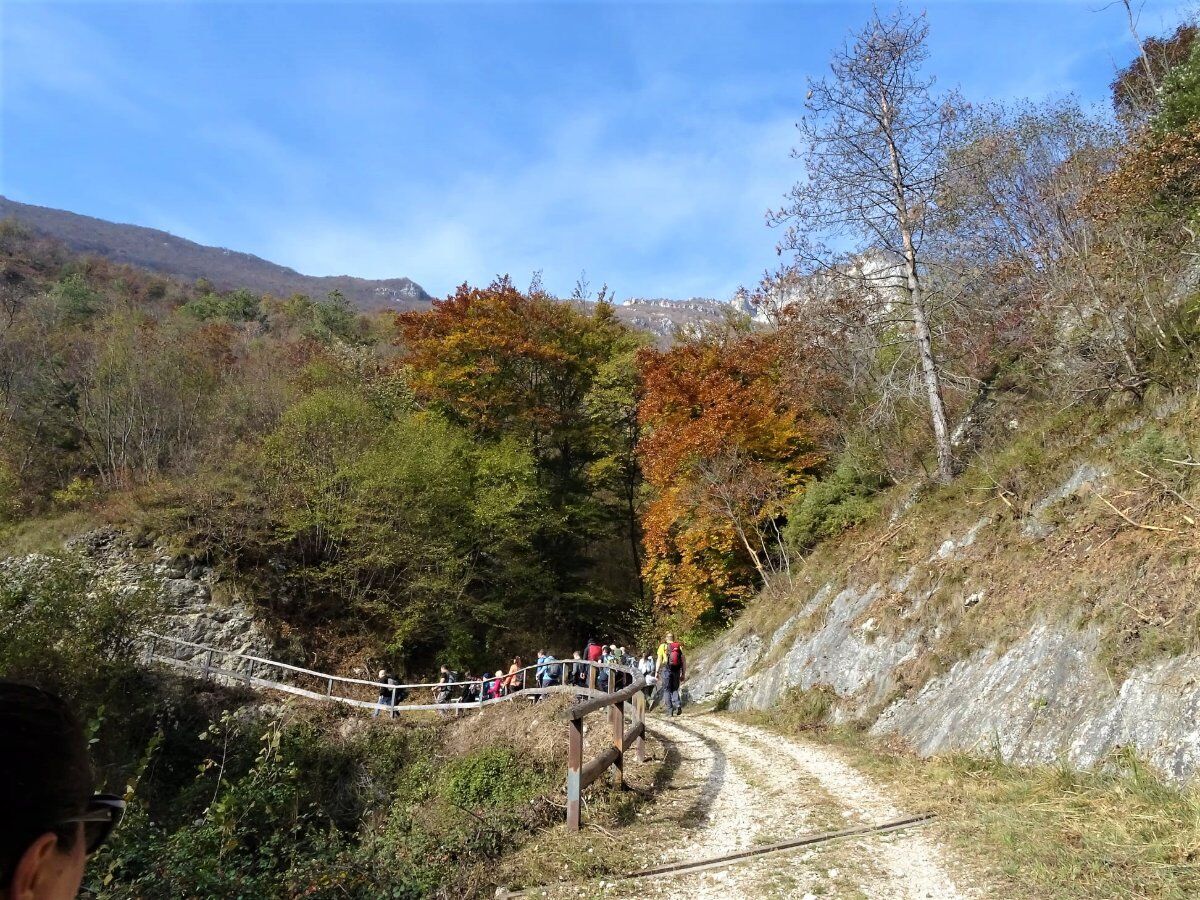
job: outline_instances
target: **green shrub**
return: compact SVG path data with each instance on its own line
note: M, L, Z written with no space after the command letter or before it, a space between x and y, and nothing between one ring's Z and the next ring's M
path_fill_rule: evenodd
M75 323L88 319L96 312L100 304L100 295L92 289L82 274L77 272L67 275L51 289L50 295L54 305L66 322Z
M528 802L547 788L546 777L507 748L490 748L448 764L441 780L441 792L451 803L468 808L500 808Z
M1136 468L1148 471L1157 471L1165 468L1174 473L1178 470L1165 461L1169 459L1180 460L1189 458L1190 451L1184 439L1175 432L1163 430L1151 424L1142 429L1137 436L1122 452L1123 457Z
M214 319L224 319L237 322L254 320L259 318L261 314L259 298L245 290L236 290L224 295L206 293L184 304L180 309L181 313L203 321Z
M1173 67L1163 80L1160 90L1160 108L1152 122L1153 129L1160 132L1181 132L1200 117L1200 41L1193 48L1187 60Z
M824 725L829 714L833 709L837 696L833 689L824 685L819 685L812 688L806 689L795 687L782 698L774 717L778 725L788 731L801 731L817 729Z
M155 593L149 589L130 590L98 580L77 555L59 554L0 561L0 677L20 678L82 690L109 680L114 673L128 671L137 661L141 636L159 607Z
M791 548L803 550L874 517L878 511L873 496L886 485L886 480L857 452L846 450L832 473L809 486L799 500L790 509L783 536Z
M95 501L99 495L99 491L94 480L75 476L61 489L52 492L51 498L56 506L65 509L72 509L84 506Z

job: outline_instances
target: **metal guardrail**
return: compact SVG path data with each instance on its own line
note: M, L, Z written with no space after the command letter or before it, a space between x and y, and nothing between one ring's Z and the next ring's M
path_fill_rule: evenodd
M222 678L233 683L367 709L379 709L393 713L421 711L457 711L477 709L516 698L562 694L595 699L609 696L610 692L596 688L598 672L607 671L606 685L612 686L618 673L634 676L633 670L619 666L582 660L557 661L548 665L557 669L558 684L537 687L536 670L547 666L530 665L501 677L514 688L504 696L467 702L400 702L382 705L379 698L386 695L432 696L444 690L459 694L467 686L496 680L495 675L469 681L412 683L391 685L370 680L334 675L239 652L225 650L164 635L147 633L146 663L154 662L198 673L203 679ZM572 675L587 670L586 685L570 684Z
M437 693L496 680L495 676L471 681L390 685L369 680L338 676L234 651L228 651L164 635L148 633L145 661L183 669L207 679L220 678L228 682L392 714L420 711L459 712L522 698L562 694L584 699L568 708L567 828L579 831L582 791L611 768L615 787L623 787L624 753L633 746L638 761L644 761L646 682L640 671L613 664L575 660L530 665L501 677L514 688L503 696L472 701L435 702ZM584 721L587 714L607 708L612 744L584 765ZM548 667L556 668L559 684L528 687L531 676L536 681L536 670ZM379 698L390 693L394 697L402 691L406 697L427 693L434 696L434 702L382 703ZM586 670L586 684L570 683ZM626 712L631 712L632 727L625 729ZM608 690L597 688L597 682L602 680ZM627 684L618 690L618 682Z

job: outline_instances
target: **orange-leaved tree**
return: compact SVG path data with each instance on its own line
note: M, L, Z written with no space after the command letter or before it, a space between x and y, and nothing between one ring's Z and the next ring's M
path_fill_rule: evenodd
M644 342L618 322L604 296L593 306L563 302L539 290L519 291L506 276L483 288L464 285L426 312L403 313L397 318L412 390L418 403L467 428L482 442L514 441L532 454L536 467L540 520L531 513L529 523L552 583L544 610L579 629L599 627L611 619L614 605L623 610L641 595L637 568L635 507L637 480L633 465L637 431L629 421L635 401L634 350Z
M689 623L721 615L747 598L757 586L788 566L780 529L784 511L825 459L818 443L825 427L810 398L785 381L779 335L726 328L682 343L666 351L644 351L640 358L642 392L639 413L644 431L639 450L644 473L653 495L642 516L645 546L644 574L660 608Z

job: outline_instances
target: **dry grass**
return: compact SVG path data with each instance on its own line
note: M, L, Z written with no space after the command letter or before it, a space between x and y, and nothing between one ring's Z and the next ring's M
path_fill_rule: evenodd
M856 765L883 781L908 807L937 812L943 833L992 875L1004 881L1006 898L1038 900L1045 898L1155 898L1159 900L1194 897L1200 894L1200 794L1171 787L1153 776L1128 755L1119 756L1107 774L1084 773L1060 767L1019 767L961 754L921 760L905 753L864 744L860 738L842 736L838 741Z
M854 766L876 779L905 810L937 813L939 835L959 850L959 855L982 880L997 885L997 895L1012 900L1045 900L1049 898L1079 898L1083 900L1180 900L1200 895L1200 792L1165 783L1126 750L1115 753L1103 772L1083 772L1062 766L1021 767L961 752L920 759L897 743L872 740L853 730L812 728L825 709L820 699L798 694L777 714L755 713L746 716L753 724L834 744Z
M765 640L807 604L826 583L833 584L830 598L847 585L861 591L876 583L884 587L857 624L873 619L873 634L897 638L919 624L927 638L920 654L896 674L899 691L911 694L958 661L985 647L1002 651L1025 635L1034 621L1097 630L1103 665L1118 679L1139 663L1200 648L1200 582L1195 563L1200 556L1200 467L1166 463L1163 443L1200 454L1200 399L1185 404L1163 404L1156 420L1151 409L1027 406L1004 414L1020 421L1019 429L994 433L993 448L970 461L966 471L950 486L923 490L901 519L891 523L886 515L823 544L793 566L791 585L776 584L763 594L710 652L754 633ZM1097 489L1070 496L1040 513L1037 520L1050 528L1044 538L1030 532L1030 513L1037 502L1059 488L1082 462L1093 462L1113 472ZM770 666L789 650L795 639L822 627L827 612L824 605L790 627L789 637L756 664L756 670ZM945 539L958 539L986 519L972 546L943 559L936 554ZM897 508L912 495L912 485L899 485L882 499L884 509ZM890 582L905 573L911 578L905 592L890 590ZM981 602L965 605L972 595L983 595Z

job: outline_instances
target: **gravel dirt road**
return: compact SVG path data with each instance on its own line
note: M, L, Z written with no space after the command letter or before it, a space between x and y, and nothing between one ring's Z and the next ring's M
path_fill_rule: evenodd
M657 844L643 848L640 857L645 868L686 861L697 861L815 833L897 820L922 810L900 809L872 780L845 762L834 749L808 741L785 737L716 713L650 719L651 732L663 748L668 776L659 799L642 813L642 832ZM891 833L848 838L811 848L788 851L691 874L672 874L574 889L567 896L626 898L696 898L700 900L856 898L863 900L961 900L986 896L987 892L963 883L969 880L929 829L919 827Z

